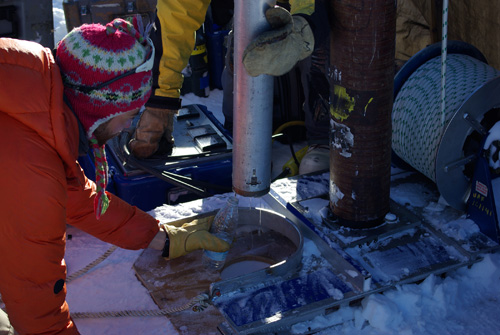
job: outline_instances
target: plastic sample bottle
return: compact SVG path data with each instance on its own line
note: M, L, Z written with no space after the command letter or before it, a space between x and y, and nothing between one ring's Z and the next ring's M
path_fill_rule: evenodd
M238 199L235 195L227 199L227 203L219 211L216 215L213 221L210 229L210 233L219 238L231 244L232 244L235 235L236 227L238 223ZM228 252L215 252L207 250L204 250L203 257L203 262L208 269L213 270L220 270L224 265Z

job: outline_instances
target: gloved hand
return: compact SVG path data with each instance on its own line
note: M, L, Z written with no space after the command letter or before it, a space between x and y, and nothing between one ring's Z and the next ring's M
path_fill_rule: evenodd
M275 7L267 10L265 14L267 20L273 29L260 34L257 38L248 45L243 54L243 63L249 75L254 76L265 74L276 76L280 76L290 71L297 62L307 57L313 52L314 46L314 38L312 30L307 21L303 17L297 16L293 16L286 10L280 7Z
M173 130L173 118L177 111L168 109L146 107L146 108L142 113L138 122L132 139L129 143L130 152L137 158L147 158L157 152L160 146L160 142L164 143L164 146L169 148L161 148L166 151L172 148L174 141L172 136Z
M161 229L165 230L168 235L170 243L169 255L169 259L177 258L195 250L201 249L205 249L216 252L224 252L230 249L230 244L214 236L208 232L214 218L213 216L194 220L179 227L173 225L161 224Z

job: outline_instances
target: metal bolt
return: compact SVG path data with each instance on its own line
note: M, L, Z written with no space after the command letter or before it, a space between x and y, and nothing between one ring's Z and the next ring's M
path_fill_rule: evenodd
M387 213L385 217L385 219L386 223L391 224L396 223L398 221L398 217L395 214L391 213Z
M215 289L212 293L211 300L212 302L221 296L221 293L219 289Z
M127 12L129 13L133 13L134 11L134 3L131 1L127 3Z

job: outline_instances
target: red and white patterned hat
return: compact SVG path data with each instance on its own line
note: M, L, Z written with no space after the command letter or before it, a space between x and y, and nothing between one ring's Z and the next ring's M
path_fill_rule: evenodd
M76 115L82 124L94 153L96 180L96 195L94 199L94 209L97 219L106 212L109 205L109 200L105 191L107 185L108 171L104 145L100 145L93 134L97 127L114 117L129 111L142 107L150 97L152 86L152 69L154 58L154 47L146 34L138 32L143 23L134 18L133 23L120 19L116 19L104 26L100 24L86 24L74 29L62 39L57 48L56 61L60 68L64 86L64 93Z
M151 66L147 66L154 57L152 44L148 43L149 39L139 33L136 19L133 24L122 19L116 19L105 26L98 24L86 24L74 29L64 37L58 45L56 58L61 71L65 87L65 94L87 133L89 139L95 129L101 124L118 115L143 106L151 94L152 80Z

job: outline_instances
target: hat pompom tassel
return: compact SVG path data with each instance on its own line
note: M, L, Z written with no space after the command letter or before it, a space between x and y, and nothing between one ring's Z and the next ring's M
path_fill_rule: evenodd
M105 152L105 145L100 146L97 140L93 134L90 140L91 146L93 150L94 155L94 159L96 179L95 181L96 187L96 193L94 201L94 211L98 220L106 211L109 206L109 199L106 194L105 190L107 185L108 171L108 167Z
M97 194L94 200L94 211L96 215L96 219L99 220L101 216L105 213L109 205L109 199L104 191L100 194L101 195Z

